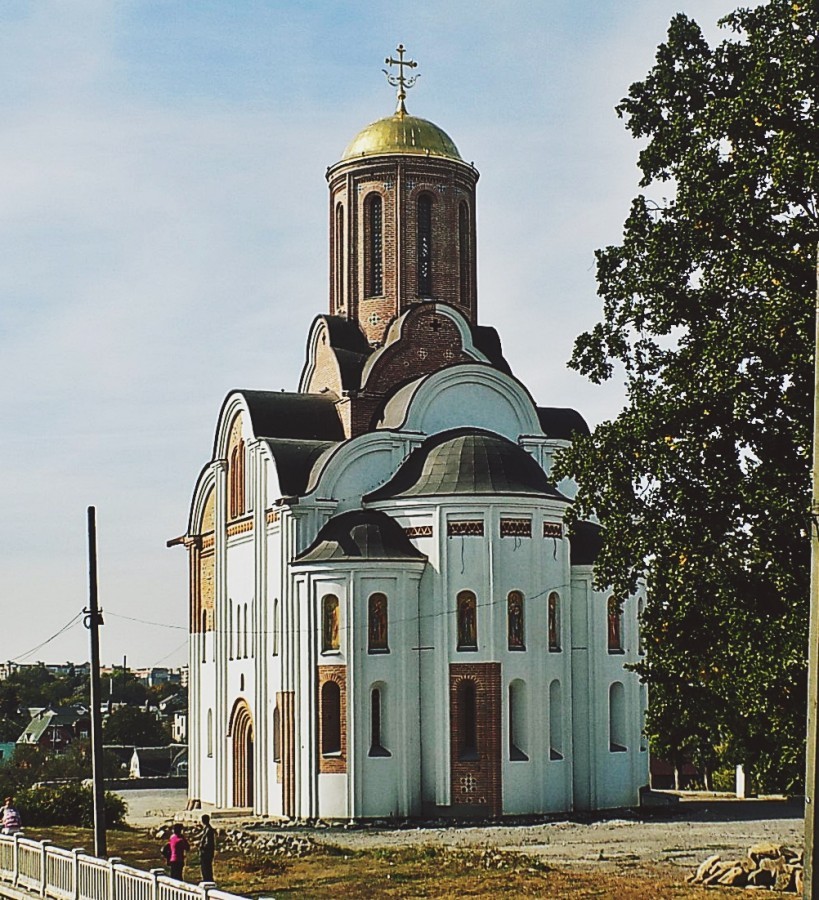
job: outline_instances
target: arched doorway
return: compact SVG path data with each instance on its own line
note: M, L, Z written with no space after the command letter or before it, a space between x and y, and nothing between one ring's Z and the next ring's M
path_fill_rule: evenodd
M253 800L254 742L252 717L247 702L240 698L235 704L231 713L229 734L232 738L233 776L233 807L253 807Z

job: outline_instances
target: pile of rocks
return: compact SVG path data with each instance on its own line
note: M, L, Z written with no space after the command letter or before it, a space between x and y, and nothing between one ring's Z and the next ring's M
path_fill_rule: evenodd
M803 853L781 845L770 843L761 843L750 847L747 856L741 859L724 860L718 855L713 855L700 864L695 874L686 879L690 883L709 885L716 884L735 887L759 888L796 893L801 896L803 889Z
M289 858L300 858L314 851L316 847L314 841L307 836L289 833L268 832L257 834L253 834L243 829L226 829L223 834L217 836L217 845L226 849L234 849L250 856L277 856Z

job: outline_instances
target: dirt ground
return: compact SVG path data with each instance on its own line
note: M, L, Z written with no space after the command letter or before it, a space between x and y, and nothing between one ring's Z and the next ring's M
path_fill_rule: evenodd
M488 847L525 853L551 865L621 873L643 867L690 870L711 854L718 853L724 857L745 855L750 845L766 840L801 849L803 841L803 809L801 805L780 800L732 800L716 798L689 798L666 810L620 811L613 817L575 817L570 821L551 821L534 824L496 825L479 827L335 828L309 832L314 839L343 849L383 849L424 845L452 848Z
M621 810L609 816L602 814L511 824L445 827L427 824L403 826L330 827L307 830L286 826L288 832L309 834L315 841L345 850L393 850L424 846L457 849L490 847L502 850L523 852L551 866L621 875L643 869L662 870L682 877L709 855L743 856L751 844L768 840L801 849L803 841L803 804L782 799L756 799L742 800L703 794L685 794L675 805L637 811ZM122 793L129 805L128 821L139 828L157 825L185 809L185 791L127 791ZM214 811L214 824L218 828L254 822L259 829L279 830L275 822L245 818L237 819Z

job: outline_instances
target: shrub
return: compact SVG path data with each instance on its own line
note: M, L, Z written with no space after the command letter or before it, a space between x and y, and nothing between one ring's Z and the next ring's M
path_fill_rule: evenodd
M21 814L24 827L35 826L70 825L92 829L94 822L93 791L91 787L74 782L61 785L46 785L27 788L19 792L16 797L16 805ZM115 828L124 826L127 805L121 797L107 791L104 796L106 828Z

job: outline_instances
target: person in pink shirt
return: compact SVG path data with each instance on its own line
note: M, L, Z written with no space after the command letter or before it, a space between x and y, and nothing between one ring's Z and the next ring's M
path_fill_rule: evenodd
M183 880L183 872L185 861L185 855L190 849L189 843L183 834L183 827L181 823L175 823L172 827L172 833L168 842L170 851L168 860L169 862L170 876L178 880Z

